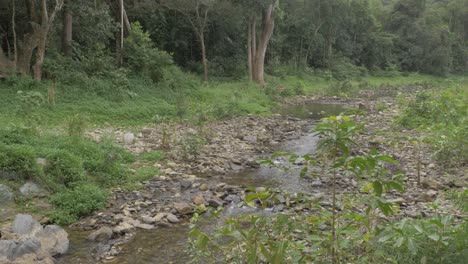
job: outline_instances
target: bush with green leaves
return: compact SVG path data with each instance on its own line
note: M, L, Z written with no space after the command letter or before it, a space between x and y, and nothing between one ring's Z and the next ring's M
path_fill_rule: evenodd
M104 206L107 199L107 192L93 184L79 184L72 188L54 194L50 199L51 203L56 206L56 210L50 213L50 214L57 223L62 224L69 224L75 221L79 218L88 215Z
M172 63L172 58L168 53L158 50L154 45L148 32L145 32L139 22L132 23L132 30L129 36L125 40L123 53L123 57L126 65L136 74L149 77L155 82L163 80L164 71L163 68L170 66Z
M72 186L74 183L85 180L85 172L82 160L78 157L65 150L54 150L46 155L47 164L44 168L44 172L48 178L51 178L54 183L68 187Z
M34 148L26 145L6 145L0 142L0 173L2 174L2 178L11 178L14 180L32 180L36 178L36 176L40 175L41 171L36 161L36 154Z

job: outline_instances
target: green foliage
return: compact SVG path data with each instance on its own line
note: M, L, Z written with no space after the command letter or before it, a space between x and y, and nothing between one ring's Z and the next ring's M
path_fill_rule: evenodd
M56 210L50 213L56 223L61 224L69 224L75 221L80 217L88 215L104 206L107 198L107 193L95 185L87 184L79 185L71 189L66 190L53 195L50 200L57 208Z
M444 165L449 166L454 166L460 164L466 164L468 161L468 157L466 149L467 144L466 140L467 136L468 120L468 108L466 104L467 94L463 87L445 89L441 91L424 91L416 93L415 97L407 103L406 107L402 115L398 118L398 123L403 126L413 128L419 127L434 135L426 140L433 145L435 157Z
M45 174L52 179L52 182L67 187L71 187L75 183L85 180L85 172L83 168L83 164L82 160L78 157L65 150L54 150L47 154L46 158L47 164L44 169Z
M10 178L13 180L29 180L34 178L41 173L41 172L36 162L36 157L34 148L26 145L6 145L0 141L0 173L2 174L2 178L6 179Z
M172 60L169 54L166 53L157 49L152 41L148 32L145 32L139 22L132 23L132 31L129 37L125 39L123 56L127 67L131 68L133 72L142 76L146 76L150 78L155 82L162 81L164 72L162 69L172 64Z

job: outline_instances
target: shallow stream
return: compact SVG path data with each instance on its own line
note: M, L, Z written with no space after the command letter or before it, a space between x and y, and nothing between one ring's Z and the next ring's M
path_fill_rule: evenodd
M124 244L122 254L107 263L125 264L164 263L187 263L191 257L185 252L189 228L187 223L167 228L159 228L151 230L138 231L129 243ZM229 175L218 181L228 184L257 187L261 186L268 187L276 187L286 192L311 192L310 181L300 179L299 172L302 167L296 166L286 171L262 165L258 168L245 170L240 173ZM315 123L324 116L340 114L344 110L344 106L340 104L314 103L284 107L279 113L290 117L310 120L309 130L313 129ZM92 260L91 253L96 244L86 241L88 232L69 230L70 246L69 253L57 260L60 264L96 263ZM299 155L303 155L314 151L318 138L311 133L306 133L305 135L282 144L278 150L292 152ZM225 214L231 215L241 213L243 209L230 207L225 209ZM214 177L210 179L217 181ZM275 162L282 162L280 159Z

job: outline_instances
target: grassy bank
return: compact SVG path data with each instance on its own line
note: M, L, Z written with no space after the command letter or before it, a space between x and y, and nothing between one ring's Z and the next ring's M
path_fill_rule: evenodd
M84 117L91 126L139 126L157 122L164 119L196 121L228 118L234 116L250 114L264 115L269 114L276 104L275 100L282 96L289 96L301 94L319 94L352 95L354 91L385 85L396 86L418 83L448 84L461 81L462 77L445 78L425 75L412 74L407 76L376 77L371 76L349 81L330 80L324 77L309 75L277 77L271 79L267 88L261 89L246 81L214 81L205 85L187 74L185 82L179 82L156 84L138 79L125 79L120 87L114 80L88 79L73 83L44 81L40 83L24 78L15 78L0 82L0 123L2 127L22 124L33 125L43 128L62 128L69 118L78 114ZM48 103L48 92L55 86L54 96L55 104Z

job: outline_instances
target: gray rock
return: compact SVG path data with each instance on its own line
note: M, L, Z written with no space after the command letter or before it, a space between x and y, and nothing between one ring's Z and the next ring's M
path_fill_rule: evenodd
M126 145L130 145L134 143L135 139L135 135L132 133L125 133L123 137L123 140Z
M42 231L42 227L38 221L34 219L33 219L31 215L21 214L17 214L13 222L11 227L13 232L19 234L25 235L25 234L33 236L36 233Z
M0 184L0 206L5 205L12 202L13 200L13 194L10 188L2 184Z
M192 182L188 181L182 181L180 184L181 188L180 186L181 190L189 189L192 185Z
M35 253L41 249L41 242L35 238L27 238L25 239L20 241L17 245L13 250L10 261L11 260L13 260L27 254Z
M44 196L44 190L38 185L32 182L28 182L19 188L20 192L23 196L30 197L37 197Z
M208 200L208 205L215 208L222 207L224 204L223 200L219 199L220 198L213 197L213 198Z
M11 240L0 240L0 262L3 261L5 261L7 259L12 260L14 252L17 246L17 244L15 241Z
M174 207L177 211L180 214L184 215L189 214L193 212L193 207L186 203L183 202L179 203L174 203Z
M181 221L173 214L169 213L168 213L166 217L168 221L172 223L177 223Z
M141 229L148 230L154 229L154 225L148 224L142 224L144 223L136 225L136 227Z
M319 180L315 180L317 181L313 181L311 184L312 187L320 187L324 184Z
M122 222L117 226L113 228L113 232L119 234L123 233L127 233L131 231L134 227L134 226L129 223L125 222Z
M142 216L141 221L142 219L143 223L148 224L152 224L156 222L157 221L153 218L149 216Z
M87 238L87 239L91 241L95 241L100 242L107 241L112 238L113 231L110 227L104 226L106 227L101 227L101 228L91 233Z
M63 254L67 252L69 246L68 233L62 228L56 225L48 225L42 230L44 231L39 232L36 236L40 241L42 245L42 249L48 252L52 257L59 254Z

